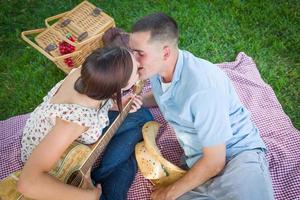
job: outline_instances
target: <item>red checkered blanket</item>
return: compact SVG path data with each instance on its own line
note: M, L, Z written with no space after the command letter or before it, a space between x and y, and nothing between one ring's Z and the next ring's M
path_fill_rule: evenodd
M217 64L231 79L240 98L243 103L252 114L251 118L255 123L260 131L262 137L268 148L267 157L270 167L270 173L272 178L275 195L276 200L289 200L300 199L300 132L294 128L289 118L284 112L275 95L271 87L262 80L253 60L244 53L239 53L235 61L232 62ZM0 179L21 168L23 163L20 160L20 138L25 122L29 115L27 114L14 117L0 122ZM179 164L179 159L182 151L178 144L172 128L164 120L158 108L150 108L156 120L163 125L157 137L157 144L161 151L164 157L175 164ZM128 194L128 199L133 200L141 199L142 200L149 199L152 188L151 184L141 176L140 172L138 172ZM149 83L146 90L150 90Z

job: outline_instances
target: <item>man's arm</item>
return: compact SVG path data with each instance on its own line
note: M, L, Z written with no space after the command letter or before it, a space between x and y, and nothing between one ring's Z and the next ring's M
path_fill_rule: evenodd
M152 91L148 92L143 95L143 106L146 107L156 107L157 105L157 104L153 95Z
M185 193L192 190L200 185L201 185L211 178L215 176L224 168L225 164L226 152L226 148L225 144L217 145L203 148L203 157L194 164L193 166L183 177L167 187L158 189L154 191L151 195L151 199L170 200L176 199Z
M215 176L224 168L226 160L226 143L232 136L232 130L231 128L228 110L228 97L223 90L219 90L216 88L209 88L209 89L200 91L189 97L191 102L190 108L191 112L194 117L194 127L197 134L197 139L199 142L199 148L203 147L202 149L203 155L184 176L173 184L163 189L159 189L152 194L153 199L166 199L170 200L175 199L185 193L201 185L211 178Z

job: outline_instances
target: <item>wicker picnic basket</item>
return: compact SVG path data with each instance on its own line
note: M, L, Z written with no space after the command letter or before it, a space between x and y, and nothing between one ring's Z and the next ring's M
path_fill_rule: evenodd
M21 33L22 38L29 44L57 65L57 67L67 73L74 67L77 67L81 65L86 57L95 49L103 46L102 37L105 31L115 26L114 19L105 13L101 9L86 1L84 1L70 11L53 16L45 19L46 28L25 31ZM73 46L73 52L65 54L61 54L61 43L63 42ZM34 38L35 42L28 38L29 35L36 35ZM67 59L72 59L72 67L67 61ZM50 26L49 21L58 20ZM71 35L72 41L70 38Z

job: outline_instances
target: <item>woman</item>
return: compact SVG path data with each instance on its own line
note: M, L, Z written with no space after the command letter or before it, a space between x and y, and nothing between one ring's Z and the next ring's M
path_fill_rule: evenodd
M90 178L85 179L84 188L78 188L63 183L46 173L53 168L63 153L72 142L76 140L86 144L90 144L96 142L105 127L109 124L108 113L110 113L110 118L114 118L118 114L115 111L109 112L109 109L122 110L121 90L129 89L138 79L138 64L131 53L126 48L112 47L97 50L87 57L81 68L74 69L66 78L58 83L48 94L43 100L45 100L33 111L27 122L23 132L21 155L22 161L26 162L18 182L18 190L27 197L34 199L88 199L112 199L124 199L135 174L136 169L136 165L133 154L135 144L142 138L140 131L142 124L152 119L151 113L143 108L138 111L142 104L140 96L131 96L123 100L123 104L131 98L134 98L131 112L137 112L128 117L112 139L105 152L100 166L93 174L96 178L95 182L102 184L102 192L100 186L94 187L91 183ZM112 179L118 177L122 177L121 184L115 184ZM120 145L120 140L129 145L125 146ZM112 99L116 101L117 105L113 105ZM117 194L111 192L117 190ZM135 123L131 121L138 119Z

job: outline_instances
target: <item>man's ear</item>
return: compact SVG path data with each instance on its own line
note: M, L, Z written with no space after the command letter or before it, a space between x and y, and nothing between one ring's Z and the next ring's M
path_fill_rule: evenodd
M163 60L166 60L170 57L171 51L170 47L166 45L166 46L163 47Z

